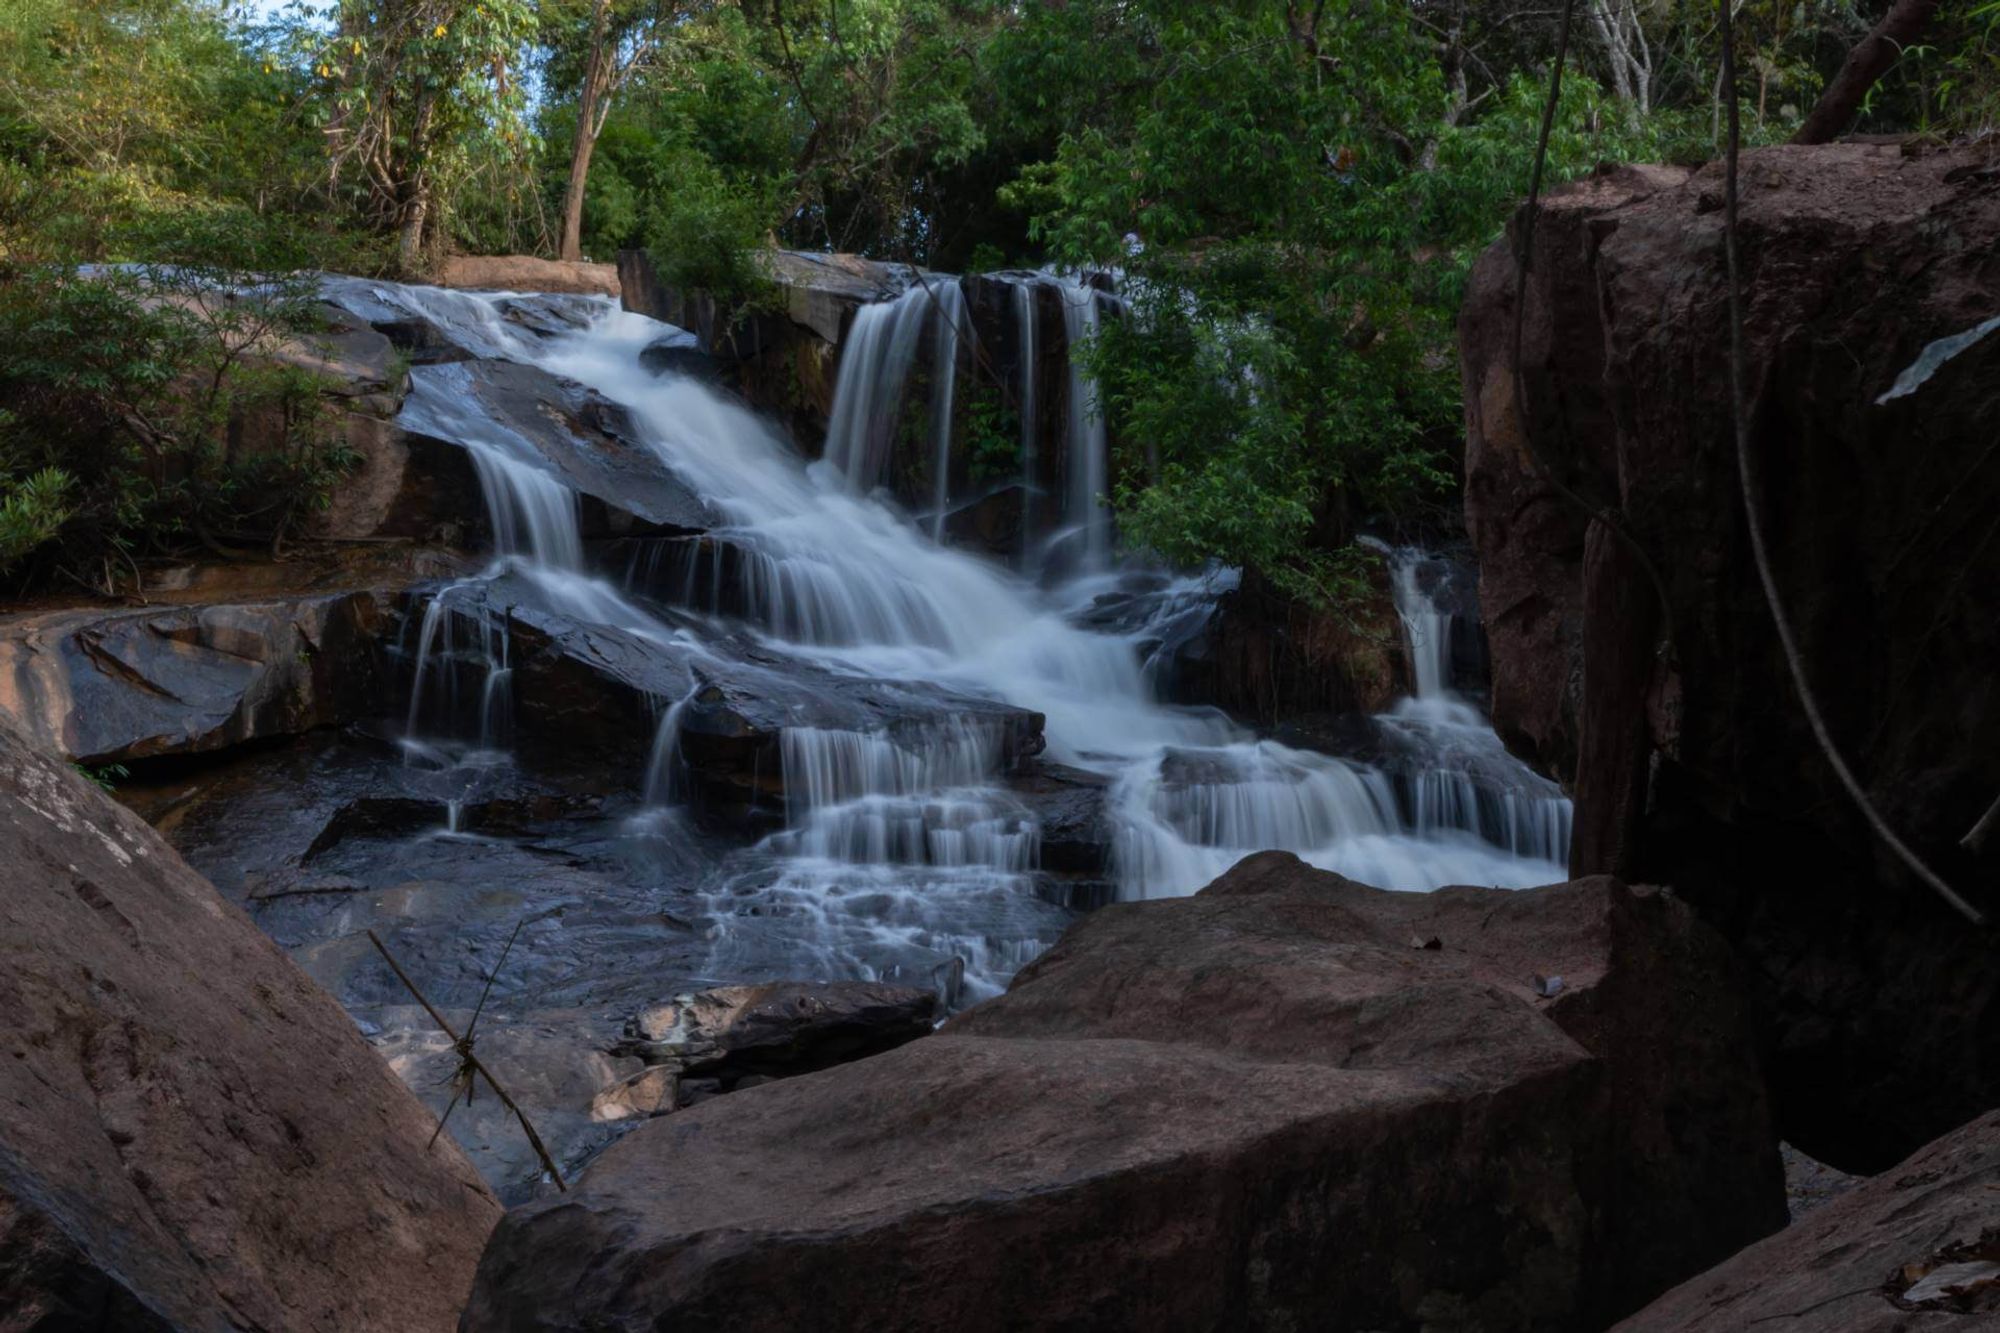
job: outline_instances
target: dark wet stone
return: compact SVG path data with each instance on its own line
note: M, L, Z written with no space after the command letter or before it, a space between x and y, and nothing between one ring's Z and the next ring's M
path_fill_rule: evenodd
M638 528L696 533L716 524L717 515L642 441L627 411L594 391L531 366L509 361L478 360L420 367L412 372L412 389L396 422L408 433L457 444L500 433L534 448L552 471L587 501L584 515L586 535L618 534Z

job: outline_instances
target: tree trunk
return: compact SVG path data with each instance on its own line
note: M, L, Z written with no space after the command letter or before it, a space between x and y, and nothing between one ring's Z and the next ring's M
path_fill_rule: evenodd
M1938 0L1897 0L1879 24L1850 51L1841 69L1811 110L1792 142L1798 144L1825 144L1846 130L1851 124L1870 89L1897 60L1902 50L1919 36L1938 8Z
M608 0L594 0L590 45L579 94L569 173L565 191L558 258L570 262L581 259L581 226L589 165L603 121L598 104L608 91L609 56L605 49L608 21Z

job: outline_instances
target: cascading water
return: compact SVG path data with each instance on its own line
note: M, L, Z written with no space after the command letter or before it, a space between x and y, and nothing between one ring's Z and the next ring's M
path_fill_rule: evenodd
M1106 427L1098 397L1098 387L1075 352L1100 332L1101 316L1097 290L1084 283L1063 283L1062 298L1069 357L1066 464L1069 482L1068 517L1081 533L1082 566L1090 571L1103 568L1109 556L1110 516L1101 499L1108 488L1108 448Z
M1409 821L1419 834L1466 830L1521 857L1560 867L1567 860L1573 809L1558 787L1508 753L1484 716L1452 688L1452 637L1455 617L1422 589L1420 573L1433 559L1416 547L1387 551L1394 602L1404 629L1417 691L1379 721L1386 731L1399 739L1414 761L1400 779Z
M1017 282L1012 289L1012 306L1017 323L1018 363L1015 381L1020 424L1022 530L1024 539L1035 530L1035 501L1038 494L1037 473L1039 428L1038 413L1038 313L1036 307L1037 282Z
M1455 883L1519 886L1559 879L1559 794L1507 757L1475 711L1440 691L1387 720L1409 734L1414 762L1400 775L1257 739L1216 712L1157 704L1140 660L1151 623L1110 631L1084 627L1081 614L1120 576L1100 565L1047 592L989 562L943 547L862 490L875 482L919 335L943 303L922 289L857 314L842 361L826 460L810 466L765 422L689 377L654 377L638 359L665 327L601 301L581 304L587 328L538 340L497 327L489 308L506 299L410 288L370 290L450 330L467 327L493 351L583 383L626 407L644 443L725 520L701 539L680 543L684 576L646 580L646 593L728 621L714 632L754 635L766 656L857 677L927 683L1043 713L1049 760L1100 776L1114 833L1112 873L1121 897L1189 894L1249 852L1280 847L1357 878L1405 890ZM708 889L711 974L718 978L786 975L927 977L957 999L988 996L1062 929L1068 914L1036 893L1039 832L1033 813L1008 789L996 738L970 723L868 730L786 729L781 741L787 827L719 867ZM563 615L687 650L688 636L575 560L574 509L526 502L552 473L461 409L452 425L502 484L487 493L504 551L491 574L528 582ZM1071 518L1082 517L1086 551L1108 556L1102 422L1093 409L1071 412ZM684 701L666 700L645 788L659 802L676 798ZM1096 325L1096 295L1064 288L1073 346ZM1226 579L1186 580L1164 604L1175 616ZM1493 771L1458 760L1479 734ZM1072 408L1095 398L1080 370L1070 376ZM426 385L417 413L446 412ZM496 515L509 504L523 520L507 530Z

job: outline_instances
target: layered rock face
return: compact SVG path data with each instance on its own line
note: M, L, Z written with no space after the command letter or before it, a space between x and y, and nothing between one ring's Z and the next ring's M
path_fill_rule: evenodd
M1630 168L1556 192L1538 225L1526 299L1521 393L1513 380L1514 262L1498 245L1477 266L1461 322L1468 428L1467 519L1480 556L1497 725L1515 747L1566 778L1578 802L1572 873L1607 872L1672 884L1751 958L1771 1004L1780 1126L1806 1152L1849 1169L1877 1170L2000 1099L2000 978L1991 943L1908 877L1871 837L1813 741L1786 668L1748 547L1729 410L1720 173ZM1996 844L1977 860L1959 842L2000 793L2000 625L1987 590L2000 585L2000 475L1991 442L2000 396L2000 337L1973 343L1912 394L1882 399L1928 343L1973 328L2000 309L2000 195L1981 155L1875 144L1761 149L1744 155L1742 225L1753 452L1777 580L1832 732L1893 828L1992 913ZM1552 475L1594 504L1610 504L1661 575L1659 589L1627 545L1557 492Z
M82 763L119 765L164 756L184 756L335 725L375 708L383 687L377 644L389 615L390 598L374 592L340 592L234 605L183 606L119 612L83 610L0 617L0 709L10 713L41 742Z
M1801 1221L1680 1286L1617 1327L1616 1333L1729 1333L1766 1323L1801 1333L1901 1333L1906 1330L1971 1333L2000 1325L2000 1110L1956 1130Z
M0 1073L0 1324L45 1330L441 1330L451 1327L498 1205L449 1139L430 1146L432 1120L368 1047L341 1009L142 823L0 718L0 862L9 867L0 901L0 1012L10 1047Z
M860 1063L744 1091L644 1125L608 1152L568 1196L515 1211L488 1248L463 1326L468 1330L633 1329L717 1323L736 1329L1298 1327L1598 1328L1678 1278L1783 1222L1782 1182L1724 946L1672 898L1601 878L1519 893L1464 889L1410 896L1366 888L1275 853L1252 857L1194 899L1113 905L1085 920L996 999L924 1039Z

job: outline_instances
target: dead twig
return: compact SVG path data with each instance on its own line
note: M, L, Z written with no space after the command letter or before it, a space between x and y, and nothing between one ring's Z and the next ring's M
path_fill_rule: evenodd
M460 1062L460 1070L453 1082L464 1082L466 1102L471 1101L473 1077L483 1077L504 1106L515 1116L542 1165L554 1181L559 1191L567 1192L562 1176L530 1120L474 1052L473 1043L477 1020L499 969L499 962L489 975L479 1003L463 1037L459 1036L448 1021L431 1003L378 936L371 928L365 934L406 988L451 1041ZM453 1098L433 1135L433 1143L458 1103L458 1093L454 1091ZM517 925L501 957L503 963L524 922Z

